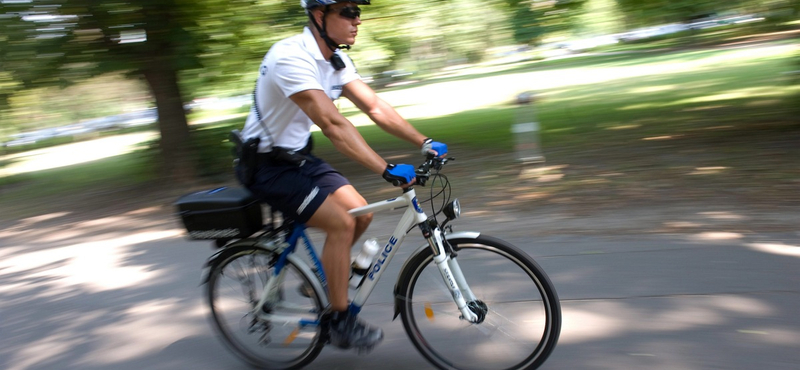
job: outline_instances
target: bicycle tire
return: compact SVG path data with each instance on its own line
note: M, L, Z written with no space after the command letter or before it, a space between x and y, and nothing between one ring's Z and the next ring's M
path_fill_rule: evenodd
M319 326L296 331L299 327L272 326L269 322L254 320L251 311L271 274L277 254L272 251L254 246L250 243L243 242L251 245L230 246L231 250L221 256L211 267L207 283L207 297L215 329L224 343L233 353L252 366L267 369L296 369L307 365L317 357L325 344L321 338L322 330ZM287 260L284 268L286 272L281 292L282 302L291 302L293 310L308 310L308 320L316 320L324 308L319 297L323 294L315 290L310 297L303 296L298 289L301 285L311 286L309 277L296 267L294 262ZM276 314L280 313L280 308L276 308Z
M456 258L473 294L489 308L483 323L475 324L460 319L461 314L452 299L437 268L430 248L424 248L410 260L401 275L397 290L401 297L400 312L405 330L413 344L425 358L440 369L535 369L544 362L556 346L561 328L561 310L557 294L550 280L538 264L529 256L511 244L499 239L482 235L448 239L457 256ZM499 343L510 337L510 343Z

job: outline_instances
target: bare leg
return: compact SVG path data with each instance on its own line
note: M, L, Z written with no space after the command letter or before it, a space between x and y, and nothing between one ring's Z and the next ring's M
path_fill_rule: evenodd
M328 197L335 197L336 203L344 205L347 211L367 204L366 200L359 194L353 186L349 185L340 188ZM373 214L362 215L355 218L356 224L351 245L360 238L369 226L373 218Z
M337 190L327 198L307 223L308 226L322 229L327 235L322 254L322 264L327 278L332 311L345 311L348 306L348 297L347 293L350 270L350 251L354 242L365 231L372 219L372 214L354 218L348 213L350 209L366 205L366 201L352 186L348 185Z

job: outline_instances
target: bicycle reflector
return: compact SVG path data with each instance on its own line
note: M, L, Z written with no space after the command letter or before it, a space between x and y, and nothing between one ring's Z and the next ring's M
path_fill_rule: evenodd
M455 199L444 207L443 212L448 219L449 220L453 220L459 217L461 212L461 208L459 200Z

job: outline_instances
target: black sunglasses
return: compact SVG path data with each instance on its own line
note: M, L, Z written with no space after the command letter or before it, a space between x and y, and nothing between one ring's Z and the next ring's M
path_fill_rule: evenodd
M356 6L351 6L353 7L344 7L340 9L339 15L345 18L354 20L355 19L359 17L360 17L361 12L360 8Z

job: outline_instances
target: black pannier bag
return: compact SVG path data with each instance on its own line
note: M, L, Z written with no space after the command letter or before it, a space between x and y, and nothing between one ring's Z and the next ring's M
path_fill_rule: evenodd
M235 239L248 237L263 228L262 212L260 203L256 197L246 189L238 187L222 187L216 189L197 192L185 195L178 199L175 204L178 208L178 212L191 239Z

